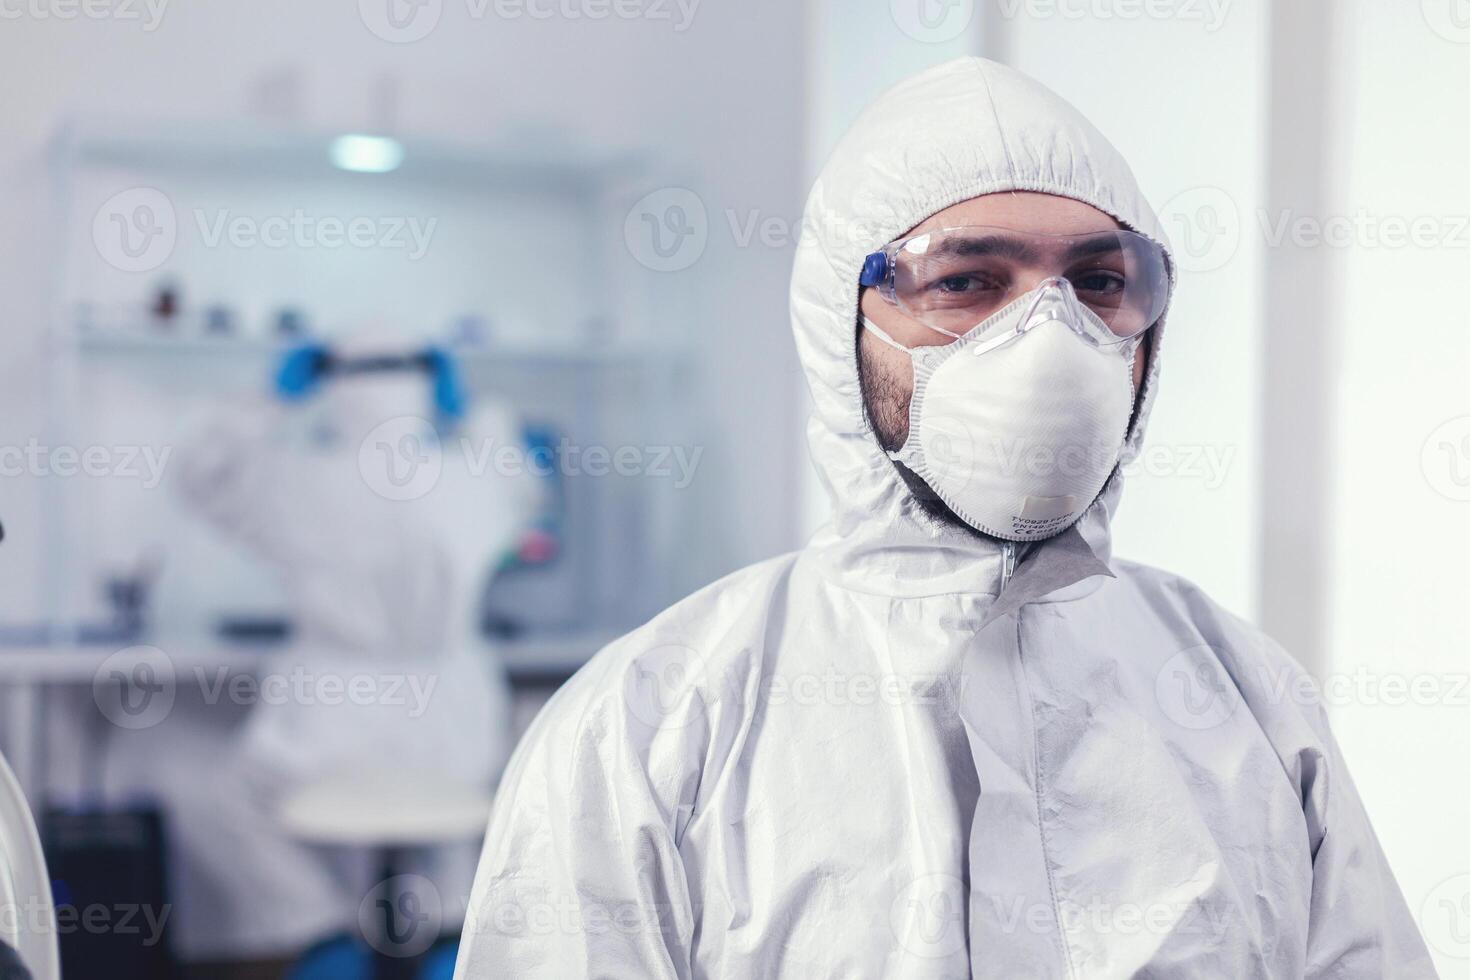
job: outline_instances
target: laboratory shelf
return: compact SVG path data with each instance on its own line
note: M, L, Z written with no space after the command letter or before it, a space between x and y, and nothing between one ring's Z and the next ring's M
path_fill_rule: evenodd
M329 178L502 188L507 185L554 185L591 189L641 172L648 164L641 154L618 150L593 150L544 132L512 132L498 141L449 141L410 134L385 133L404 146L403 161L389 172L349 174L332 163L331 148L336 138L357 133L245 120L224 123L204 120L126 120L113 117L105 119L79 118L59 132L55 148L77 164L162 173L240 174L254 177Z
M127 358L150 359L185 358L254 359L277 357L297 344L319 339L330 347L331 339L305 338L292 343L261 338L194 336L172 336L160 333L106 332L79 333L74 341L76 352L87 358ZM470 347L449 345L450 352L466 366L505 364L568 364L611 365L644 363L664 367L693 355L686 345L658 345L626 342L590 343L583 344L507 342Z

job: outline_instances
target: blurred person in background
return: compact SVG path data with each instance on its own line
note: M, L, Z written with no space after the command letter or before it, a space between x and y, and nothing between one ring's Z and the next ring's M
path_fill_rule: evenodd
M1122 157L1074 108L1015 70L964 58L911 77L872 105L838 147L809 197L790 297L795 334L816 406L808 432L835 514L804 550L745 569L699 592L601 652L548 704L516 752L495 803L461 950L458 977L1151 976L1365 978L1435 975L1316 698L1296 696L1311 680L1292 658L1180 577L1111 557L1109 525L1123 492L1119 466L1137 455L1156 392L1174 267L1163 232Z
M477 614L486 579L528 519L532 500L526 480L470 473L465 454L438 450L426 378L399 370L297 380L294 404L263 398L218 410L180 455L182 493L189 507L232 542L274 568L289 599L290 641L261 651L257 677L281 679L280 689L250 705L242 721L216 704L178 705L167 722L118 742L109 773L120 793L156 795L167 814L173 869L175 946L200 977L274 976L311 944L358 930L359 908L377 873L366 854L304 842L282 822L282 806L298 792L334 786L379 800L420 799L436 784L488 790L510 750L509 691L478 638ZM479 444L515 445L516 433L508 412L482 404L452 431ZM467 892L474 862L472 846L423 869L447 896ZM348 357L398 356L401 352L369 339L338 346L333 354ZM413 485L409 463L431 464L430 453L443 465L435 481ZM357 684L367 684L368 698L345 696Z

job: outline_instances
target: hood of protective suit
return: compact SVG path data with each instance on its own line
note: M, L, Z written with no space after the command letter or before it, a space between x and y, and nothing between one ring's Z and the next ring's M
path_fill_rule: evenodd
M975 196L1011 191L1045 192L1087 203L1168 249L1166 237L1122 156L1075 108L1039 83L1015 71L978 57L944 63L898 84L867 109L842 140L813 187L806 206L791 290L792 325L814 402L808 441L832 503L833 518L812 543L837 578L900 596L973 590L986 579L985 564L998 562L999 544L932 519L917 504L866 421L857 368L858 277L865 257L939 211ZM1123 487L1118 471L1076 527L1095 555L1105 563L1110 553L1108 525ZM1153 329L1151 360L1120 466L1137 453L1157 386L1163 322Z
M1071 107L1017 73L974 59L946 64L899 86L874 105L843 143L813 192L792 295L797 335L816 401L811 442L834 501L834 520L806 549L744 569L692 595L598 653L542 710L515 754L496 799L455 976L711 978L885 977L889 980L1267 977L1271 980L1434 975L1318 702L1284 695L1311 683L1289 657L1179 577L1108 557L1107 523L1121 487L1115 478L1080 522L1012 563L1014 548L926 520L863 420L855 352L858 269L864 256L947 205L987 192L1034 189L1092 203L1142 235L1162 237L1119 156ZM1126 451L1136 451L1158 373L1156 357Z

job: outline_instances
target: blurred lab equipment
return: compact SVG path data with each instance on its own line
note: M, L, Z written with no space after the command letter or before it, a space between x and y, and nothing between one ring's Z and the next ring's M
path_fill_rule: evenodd
M61 934L61 963L68 977L106 976L111 980L170 980L177 969L168 939L171 902L168 890L163 815L151 806L52 812L45 815L45 849L56 886L55 902L59 916L78 923L96 922L105 910L110 928L69 928Z
M191 444L181 449L179 489L187 506L229 539L276 570L288 599L290 640L262 651L258 676L305 679L304 693L252 705L237 736L228 737L196 719L176 717L117 748L113 775L130 787L148 786L171 814L171 839L180 864L177 926L181 951L196 961L292 951L355 925L364 860L342 862L294 835L281 819L282 806L299 793L354 778L386 787L427 780L450 791L488 791L509 749L509 712L504 680L477 639L477 606L486 575L526 522L529 499L519 478L473 473L461 454L443 451L440 434L425 416L463 413L458 431L502 443L513 431L505 411L486 403L471 411L449 382L454 366L432 355L370 344L288 352L278 376L303 381L302 364L317 366L287 401L254 398L220 411ZM373 689L366 697L336 701L314 694L321 680ZM421 466L438 470L432 482L414 483Z
M57 924L46 863L28 803L4 758L0 755L0 908L8 913L0 917L0 980L60 980L60 970L57 946Z
M275 316L275 332L280 338L289 339L300 337L307 332L305 317L300 310L289 307L278 310Z
M175 326L180 312L180 299L178 286L171 281L163 281L156 289L150 308L156 329L169 330Z
M285 827L301 839L327 845L364 847L371 849L376 876L370 915L359 914L360 934L343 936L347 949L337 944L307 952L292 977L343 980L375 977L430 978L442 975L446 959L452 973L454 947L447 942L455 936L421 913L443 898L427 879L412 874L415 860L434 848L479 842L490 813L491 793L409 774L340 778L309 787L286 799L280 813ZM325 972L324 959L336 960L335 972Z
M286 826L290 803L364 776L382 777L382 798L406 792L408 773L437 780L423 801L488 790L509 743L506 677L521 691L546 694L606 641L693 586L680 536L698 496L669 475L669 450L701 443L687 428L699 390L679 368L690 352L673 285L660 282L658 305L642 295L653 278L631 261L619 230L631 204L668 179L648 172L641 153L547 151L525 140L472 143L415 141L392 174L344 173L328 154L340 135L238 123L85 119L66 125L53 147L57 199L78 213L95 213L124 187L157 188L178 214L395 214L434 232L433 248L410 260L402 250L204 246L187 221L158 271L143 278L118 266L84 227L59 245L46 443L129 447L158 457L144 477L59 481L40 503L37 620L3 624L5 682L21 710L4 719L6 745L44 814L98 814L155 804L163 816L167 881L177 906L172 944L184 962L273 959L355 927L372 856L310 841ZM408 706L233 702L229 685L296 674L398 676L429 685L428 710L411 718ZM131 731L98 714L95 677L123 642L164 650L176 696L166 719ZM650 470L627 475L566 470L561 453L635 451ZM273 384L289 351L314 360L301 397L285 401ZM434 880L448 895L467 889L475 855L438 859ZM582 276L540 258L572 241ZM346 340L369 324L380 333L376 346Z
M503 555L486 591L483 619L485 630L492 635L510 638L522 635L535 624L527 618L528 603L548 588L547 573L552 572L562 550L566 515L566 492L556 449L561 438L553 426L529 423L523 429L522 442L539 490L536 501L534 518L521 534L514 547Z

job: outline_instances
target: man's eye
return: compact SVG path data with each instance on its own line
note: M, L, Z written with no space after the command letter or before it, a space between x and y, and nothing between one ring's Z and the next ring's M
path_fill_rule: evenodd
M1125 280L1123 276L1114 272L1099 270L1079 275L1072 280L1075 291L1089 293L1095 295L1115 295L1123 292L1125 285Z
M953 275L941 279L936 282L934 288L939 292L945 294L961 294L978 292L987 288L993 288L989 282L973 275Z

